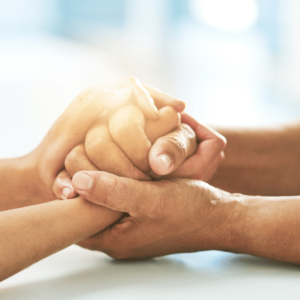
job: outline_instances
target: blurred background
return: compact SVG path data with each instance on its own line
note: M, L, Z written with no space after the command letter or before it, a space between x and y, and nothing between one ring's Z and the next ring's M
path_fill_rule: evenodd
M143 81L188 102L188 111L200 121L219 126L257 126L291 122L300 118L300 4L298 0L73 0L0 0L0 136L1 140L0 157L12 157L27 153L35 147L58 116L80 91L102 81L127 76L135 76Z

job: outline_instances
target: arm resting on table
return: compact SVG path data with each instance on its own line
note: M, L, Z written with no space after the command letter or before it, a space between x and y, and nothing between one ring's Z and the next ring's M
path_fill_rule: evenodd
M95 234L118 220L122 215L121 213L93 204L79 197L72 200L61 201L57 200L46 203L23 208L16 209L0 213L0 280L3 280L36 262L87 237Z

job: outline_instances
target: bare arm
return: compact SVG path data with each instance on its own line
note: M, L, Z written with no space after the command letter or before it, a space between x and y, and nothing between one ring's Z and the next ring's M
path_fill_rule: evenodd
M291 126L280 127L272 129L257 129L251 130L239 129L220 129L219 132L225 136L228 142L225 152L225 158L209 183L220 188L231 192L235 192L252 195L266 195L270 196L299 195L300 191L300 124L296 124Z
M28 156L24 157L7 159L0 159L0 211L8 210L49 201L55 198L53 193L44 188L42 182L39 180L32 162Z
M232 243L232 248L223 250L229 250L238 253L243 253L255 255L275 260L293 263L300 264L300 220L299 216L300 206L300 196L286 197L270 197L235 195L231 195L231 199L237 203L233 212L232 227L234 233Z
M46 203L23 208L16 209L0 213L0 282L38 261L52 254L102 230L119 219L122 214L118 212L110 210L104 207L97 206L79 197L75 199L67 201L61 201L57 200Z

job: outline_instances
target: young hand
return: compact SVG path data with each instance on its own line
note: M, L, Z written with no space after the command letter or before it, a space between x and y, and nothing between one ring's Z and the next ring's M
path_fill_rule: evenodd
M136 104L148 118L154 120L158 118L158 112L153 102L153 98L159 107L163 106L167 103L179 111L183 110L185 105L183 101L178 100L170 96L141 83L137 78L126 78L102 83L85 91L78 96L61 116L53 125L39 146L29 154L18 160L18 164L24 165L23 169L27 169L22 179L26 184L27 191L25 191L22 183L22 193L27 195L27 200L19 204L23 206L39 203L55 199L55 195L52 190L54 181L58 174L63 169L65 159L69 152L77 145L84 141L87 131L91 126L104 111L114 109L130 101Z

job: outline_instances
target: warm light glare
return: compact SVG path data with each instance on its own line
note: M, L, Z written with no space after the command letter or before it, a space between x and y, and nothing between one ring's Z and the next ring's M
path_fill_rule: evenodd
M257 4L255 0L190 0L190 9L192 13L196 16L196 18L210 26L224 30L237 32L242 31L248 30L254 26L257 20L258 14L258 9Z

